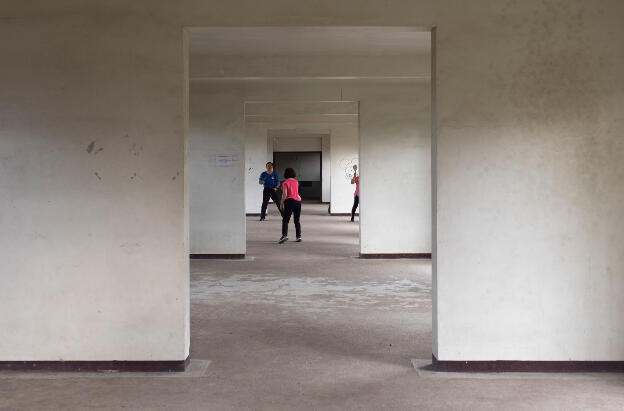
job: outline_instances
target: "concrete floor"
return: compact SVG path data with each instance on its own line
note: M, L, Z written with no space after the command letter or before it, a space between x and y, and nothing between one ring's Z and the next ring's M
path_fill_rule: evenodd
M376 261L356 259L358 225L343 217L326 216L326 206L305 204L302 219L304 242L277 245L280 222L273 207L267 222L248 217L248 255L254 257L244 261L193 261L191 265L191 358L213 360L204 376L197 378L85 378L81 376L45 379L0 378L0 410L80 410L84 409L177 410L337 410L476 409L480 410L591 409L624 410L624 377L617 375L532 375L510 378L500 375L477 375L469 378L459 375L419 376L410 363L411 358L429 359L431 355L431 266L429 261L390 260Z

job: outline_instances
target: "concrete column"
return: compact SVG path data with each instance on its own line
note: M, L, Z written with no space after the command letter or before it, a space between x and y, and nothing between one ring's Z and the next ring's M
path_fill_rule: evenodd
M245 197L244 183L246 174L244 170L245 164L243 118L243 103L238 96L223 90L216 90L199 86L191 82L190 117L190 227L191 254L246 254L245 211L244 207ZM216 164L217 156L231 157L231 163ZM266 150L266 139L261 144L261 149Z

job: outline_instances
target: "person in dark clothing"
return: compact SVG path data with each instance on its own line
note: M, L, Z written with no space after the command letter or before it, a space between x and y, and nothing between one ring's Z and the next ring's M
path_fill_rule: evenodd
M300 221L301 207L301 198L298 191L298 181L295 179L296 175L295 171L291 168L287 168L285 171L285 180L282 185L282 195L280 207L283 211L282 232L282 236L277 243L281 244L288 240L288 226L291 215L294 215L294 221L296 232L296 242L302 242Z
M261 174L259 178L259 184L263 185L263 199L261 209L260 221L264 221L266 216L266 212L269 200L271 198L282 215L282 210L280 210L280 198L278 194L278 190L280 185L280 180L278 175L274 171L273 162L266 162L266 171Z

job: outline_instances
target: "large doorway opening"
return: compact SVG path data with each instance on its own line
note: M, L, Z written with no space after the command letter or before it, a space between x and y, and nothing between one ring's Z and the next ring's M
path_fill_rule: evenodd
M191 262L191 356L218 357L226 363L251 353L256 367L272 367L287 376L297 361L307 361L319 376L335 367L348 367L353 358L369 365L384 364L372 373L385 372L414 358L430 358L432 350L432 263L427 257L432 253L431 120L431 32L406 27L261 27L253 28L201 28L189 30L190 162L190 222L191 254L205 257ZM270 161L281 180L286 168L296 168L303 202L301 222L304 241L278 244L283 222L275 204L269 204L266 221L259 221L264 186L261 177ZM359 203L353 223L350 218L357 194Z

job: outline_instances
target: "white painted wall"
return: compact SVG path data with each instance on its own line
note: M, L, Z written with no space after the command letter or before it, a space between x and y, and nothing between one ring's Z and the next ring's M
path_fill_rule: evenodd
M245 150L245 157L246 161L245 165L244 188L245 200L244 204L245 208L245 213L258 214L260 211L263 198L263 185L259 184L259 175L266 170L266 162L274 160L272 154L273 139L267 138L267 128L263 125L253 125L247 124L244 126ZM269 143L272 147L266 147Z
M86 9L78 13L63 3L34 2L28 5L4 2L0 7L0 47L2 51L0 107L0 351L0 361L35 360L184 360L189 352L188 273L188 243L186 235L185 200L184 71L182 30L163 30L162 24L124 11L124 18L96 14Z
M358 127L356 123L341 125L333 127L330 141L331 161L331 193L330 197L331 201L331 214L344 213L350 213L353 203L354 186L350 182L350 178L347 173L352 171L352 164L359 162L358 145Z
M431 253L431 195L430 108L430 82L418 82L407 84L365 84L357 91L360 98L360 202L361 254L398 253Z
M246 250L246 234L244 202L246 193L243 189L245 160L244 155L243 114L243 104L239 97L224 89L213 92L209 89L190 87L190 222L191 254L244 254ZM216 155L232 156L232 165L224 167L216 165ZM266 149L266 143L262 148Z
M1 360L118 360L183 359L188 352L188 270L184 207L184 169L183 26L329 25L414 25L438 29L437 263L435 296L437 333L433 352L443 360L624 360L624 252L624 190L622 186L624 141L624 85L621 74L624 63L624 2L608 1L589 8L582 0L471 1L467 2L420 0L380 5L379 1L320 1L313 7L304 0L251 2L234 0L221 4L215 14L215 2L114 1L32 1L1 4L0 43L4 54L0 75L5 81L0 101L0 217L0 330ZM91 142L104 149L96 155L85 151Z
M331 201L331 135L323 135L322 138L322 202L327 203Z
M296 136L283 136L281 137L273 137L273 152L322 152L322 136L306 136L302 137Z
M624 3L612 2L589 8L581 1L552 1L541 4L532 1L517 3L511 10L508 4L491 2L487 15L479 15L474 8L445 19L445 28L438 30L438 71L437 215L438 237L437 252L438 358L449 360L624 360L624 249L624 186L620 183L624 172L624 113L624 81L620 73L624 67L623 28ZM470 22L480 24L483 30L458 32ZM488 19L494 15L507 16L501 19Z
M346 53L336 54L305 53L303 48L299 54L277 54L276 53L248 55L225 54L203 55L196 52L190 68L190 77L228 77L232 78L241 77L326 77L337 76L360 77L411 76L415 75L430 76L430 60L428 54L379 54L375 53L357 54Z

